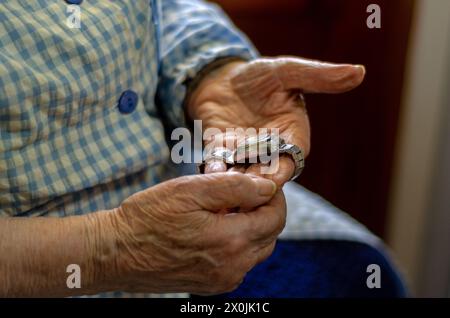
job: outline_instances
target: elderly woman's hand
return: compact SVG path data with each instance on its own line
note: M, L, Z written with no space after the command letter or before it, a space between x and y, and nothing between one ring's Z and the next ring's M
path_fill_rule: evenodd
M220 173L210 175L188 176L165 182L131 196L113 214L113 229L116 240L113 251L107 258L115 259L114 264L109 280L116 282L115 289L137 292L188 292L198 294L214 294L230 291L238 286L247 272L254 266L266 258L272 253L277 236L284 227L286 211L284 196L281 191L277 191L273 182L263 178L247 176L239 173ZM244 207L249 213L224 214L216 213L224 208L231 208L238 206Z
M299 145L307 156L310 149L310 126L304 103L299 98L300 92L307 93L342 93L353 89L359 85L363 80L365 73L364 67L356 65L326 63L299 58L280 57L259 59L251 62L233 62L226 65L206 76L192 94L188 102L188 111L191 118L203 120L203 128L219 128L224 134L227 128L253 128L257 129L264 128L272 129L278 128L281 136L287 143ZM288 155L280 158L278 171L271 178L280 186L290 179L294 172L294 162ZM206 165L205 172L218 172L226 170L226 166L215 163L214 167ZM222 147L222 138L216 135L217 146ZM251 172L257 172L256 167L251 167Z

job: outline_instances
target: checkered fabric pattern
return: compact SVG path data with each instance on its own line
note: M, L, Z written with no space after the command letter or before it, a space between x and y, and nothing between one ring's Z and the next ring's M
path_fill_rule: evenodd
M186 91L185 82L196 75L204 66L221 57L237 56L247 60L257 55L245 37L233 28L219 8L199 0L119 0L115 1L85 0L79 5L81 28L70 28L67 21L72 14L65 0L0 1L0 216L39 216L44 215L63 216L87 213L116 207L129 195L171 177L168 148L164 136L164 127L185 125L182 106ZM130 90L137 93L139 98L136 109L128 114L121 113L118 105L121 94Z

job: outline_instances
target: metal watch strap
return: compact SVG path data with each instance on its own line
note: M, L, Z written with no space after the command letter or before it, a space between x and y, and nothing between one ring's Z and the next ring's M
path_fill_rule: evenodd
M294 174L291 180L294 180L299 177L303 170L305 166L305 161L303 151L301 148L295 145L289 144L281 144L280 147L280 153L285 153L291 155L295 164L295 169Z

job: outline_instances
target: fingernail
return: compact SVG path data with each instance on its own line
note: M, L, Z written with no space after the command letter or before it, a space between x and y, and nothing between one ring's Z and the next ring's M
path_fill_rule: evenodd
M254 182L257 184L258 190L258 194L262 196L272 196L276 193L277 189L277 188L276 184L272 181L264 178L254 178Z
M362 70L364 74L366 73L366 69L364 65L354 65L355 68Z

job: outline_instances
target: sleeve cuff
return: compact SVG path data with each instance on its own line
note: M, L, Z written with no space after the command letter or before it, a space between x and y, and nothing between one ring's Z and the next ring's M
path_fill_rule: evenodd
M164 114L165 124L172 128L187 126L184 106L186 97L188 96L188 88L191 84L195 85L202 76L202 70L207 70L209 65L217 61L221 60L229 62L237 60L251 61L259 56L258 52L250 46L239 45L237 44L212 46L209 44L209 48L189 58L185 61L177 66L177 75L169 79L165 86L159 90L159 98L162 102L164 106Z

